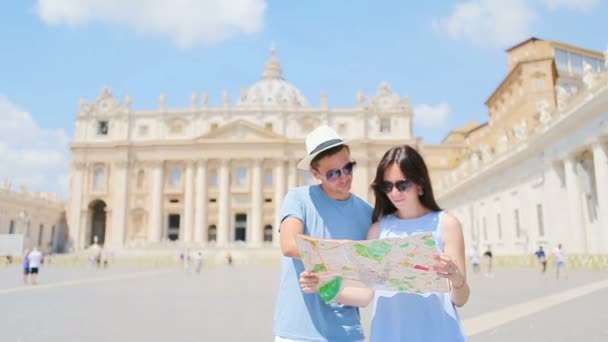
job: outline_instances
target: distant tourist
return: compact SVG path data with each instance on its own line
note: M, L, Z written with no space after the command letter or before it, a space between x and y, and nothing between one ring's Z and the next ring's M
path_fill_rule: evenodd
M480 256L479 252L477 248L473 248L471 254L470 259L471 257L471 263L474 274L479 274L480 272L481 267Z
M195 269L196 273L200 273L201 270L203 266L203 257L202 252L199 251L195 257Z
M546 272L547 264L546 254L545 253L542 246L539 246L539 248L535 253L535 255L540 266L541 272L543 274Z
M483 255L485 259L486 263L486 276L492 278L494 277L493 270L493 255L490 247L489 245L486 251L485 251Z
M233 258L230 252L229 251L226 255L226 261L229 266L231 266L233 263Z
M552 253L555 258L556 262L556 279L560 279L560 271L565 277L565 273L566 261L565 252L561 243L553 250L553 253Z
M28 256L30 252L29 248L24 250L22 266L23 266L23 280L24 284L27 284L28 282L30 272L29 265L29 261Z
M37 284L37 280L40 266L42 262L43 256L42 252L39 251L38 247L34 247L34 249L28 254L29 268L29 272L31 279L32 284Z

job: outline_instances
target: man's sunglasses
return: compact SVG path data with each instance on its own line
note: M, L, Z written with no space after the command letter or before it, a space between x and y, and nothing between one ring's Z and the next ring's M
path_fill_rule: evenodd
M391 193L394 187L396 187L399 192L405 192L410 190L413 184L412 181L411 181L407 179L403 179L395 182L383 181L378 187L379 190L387 194Z
M334 181L340 178L342 174L347 175L353 174L352 173L356 165L356 161L351 161L342 168L340 169L336 169L329 171L325 174L325 179L329 180L330 181Z

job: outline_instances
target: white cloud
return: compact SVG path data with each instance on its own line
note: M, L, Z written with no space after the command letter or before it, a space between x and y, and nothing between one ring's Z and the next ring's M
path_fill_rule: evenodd
M451 39L464 39L480 45L488 44L504 48L529 38L531 30L537 16L534 10L526 0L471 0L455 5L453 14L447 17L433 20L433 26L437 31L446 33Z
M543 0L544 4L551 10L554 10L560 8L565 8L575 10L582 12L588 12L595 8L599 4L599 0Z
M264 15L266 7L266 0L103 0L38 0L36 11L43 21L49 24L61 24L76 25L92 22L98 22L123 25L133 28L137 33L162 36L169 36L178 46L183 48L190 47L198 43L209 45L220 42L240 33L251 34L258 32L263 26Z
M415 127L419 125L421 126L434 127L438 128L446 125L448 117L450 114L450 109L448 103L442 102L436 106L424 104L419 105L414 108L414 125Z
M13 190L18 190L19 185L26 185L30 191L43 191L58 192L65 197L67 193L67 179L69 179L69 139L64 130L49 130L39 127L30 114L0 94L0 179L11 179Z

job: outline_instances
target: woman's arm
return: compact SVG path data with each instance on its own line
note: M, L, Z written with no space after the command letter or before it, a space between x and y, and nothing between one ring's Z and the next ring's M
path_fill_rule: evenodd
M438 262L434 268L437 272L439 276L446 278L450 281L452 302L458 307L462 307L468 301L470 294L470 289L466 280L466 268L464 252L464 240L461 225L457 218L448 213L444 213L442 222L442 226L444 241L444 253L437 256L436 258Z

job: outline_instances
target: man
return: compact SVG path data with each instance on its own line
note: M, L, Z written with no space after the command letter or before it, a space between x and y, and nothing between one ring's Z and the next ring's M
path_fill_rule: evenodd
M40 266L42 262L43 254L39 251L38 247L34 247L34 249L27 255L29 266L29 272L31 279L33 285L37 284L37 279L39 271Z
M295 240L296 235L303 234L318 238L364 240L371 225L372 207L360 198L350 193L356 162L351 159L348 141L344 141L334 130L327 126L321 126L310 133L306 138L307 157L298 164L298 169L310 171L320 184L300 187L292 189L286 194L280 213L280 243L283 255L281 280L275 313L275 341L363 341L364 337L361 326L358 308L334 303L324 303L318 294L307 294L302 292L299 282L299 276L304 269Z
M546 255L544 251L542 246L539 246L539 251L538 249L535 253L537 260L541 266L541 272L543 275L546 271L546 268L547 264Z

